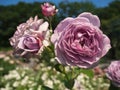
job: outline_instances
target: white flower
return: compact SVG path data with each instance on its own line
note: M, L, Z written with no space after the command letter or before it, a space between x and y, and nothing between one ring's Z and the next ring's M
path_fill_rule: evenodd
M45 81L44 84L45 85L51 88L53 88L53 81L49 79Z
M20 83L21 82L16 81L13 83L13 87L18 87Z
M9 79L14 79L19 80L21 78L19 74L16 70L12 70L14 71L10 71L9 74L4 76L4 77L6 80Z
M2 67L0 67L0 71L3 71L5 69Z
M25 86L28 82L29 78L28 76L25 76L23 80L21 81L21 85Z
M48 77L48 73L43 73L43 76L42 74L41 78L43 81L47 79Z

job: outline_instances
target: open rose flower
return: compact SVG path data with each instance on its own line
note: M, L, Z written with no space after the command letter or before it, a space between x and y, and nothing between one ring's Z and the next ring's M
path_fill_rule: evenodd
M59 10L54 7L56 6L54 6L49 3L43 3L45 4L41 5L43 15L46 16L51 16L55 15L58 11Z
M113 61L106 70L106 75L112 82L115 86L120 87L120 61Z
M10 44L13 46L14 50L14 54L18 56L23 56L27 54L35 54L40 53L43 49L44 46L48 46L49 44L49 35L48 26L49 26L48 22L43 22L43 19L38 19L37 15L34 19L32 18L31 18L25 23L20 24L17 28L17 29L12 38L10 38Z
M86 12L81 14L78 17L74 18L69 17L60 22L54 31L54 34L51 36L51 40L55 46L55 51L56 57L59 63L66 65L75 66L77 66L81 68L90 68L96 65L96 64L99 60L102 57L106 54L111 47L109 38L99 29L100 25L100 21L98 17L96 15L92 15L91 13Z

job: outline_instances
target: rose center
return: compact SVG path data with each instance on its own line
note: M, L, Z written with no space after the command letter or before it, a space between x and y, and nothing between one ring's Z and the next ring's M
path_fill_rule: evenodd
M77 38L79 40L79 44L83 47L85 46L89 47L90 42L91 43L89 39L90 38L87 34L83 33L78 33Z
M30 49L39 49L40 47L37 39L33 37L26 37L24 40L24 44L25 48Z
M85 39L81 38L79 42L82 47L85 45Z

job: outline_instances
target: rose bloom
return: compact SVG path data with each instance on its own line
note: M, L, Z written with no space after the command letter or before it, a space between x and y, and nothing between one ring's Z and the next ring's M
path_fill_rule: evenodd
M59 10L54 8L56 7L54 6L49 3L43 3L45 4L41 5L43 15L46 16L51 16L55 15L58 11Z
M49 44L48 39L49 41L49 35L48 26L49 26L48 22L43 22L43 19L38 19L37 15L35 18L30 18L27 22L23 23L18 26L16 31L13 36L13 37L10 38L10 44L13 46L14 50L14 55L17 56L25 56L27 54L32 54L41 53L42 49L43 51L44 46L48 46Z
M120 61L113 61L106 70L106 75L112 82L115 86L120 87Z
M99 29L100 25L100 21L98 17L96 15L92 15L92 14L88 12L81 13L78 17L74 18L69 17L60 22L54 31L54 33L51 37L51 40L55 46L55 50L56 58L58 61L60 63L64 65L77 66L81 68L90 68L96 65L100 58L104 56L108 51L111 47L109 38Z

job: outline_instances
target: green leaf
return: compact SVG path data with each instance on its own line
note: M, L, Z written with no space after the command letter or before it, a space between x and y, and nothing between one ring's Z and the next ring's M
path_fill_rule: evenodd
M58 70L60 73L64 73L64 66L60 64L57 64L54 66L57 72Z
M94 74L92 70L93 69L81 69L80 72L84 74L85 74L91 78L95 77L94 76Z
M81 73L81 68L77 67L74 68L74 72L77 76L78 75Z
M46 86L42 86L41 89L42 90L54 90Z
M75 82L74 79L70 79L72 80L65 80L64 83L67 88L71 90L73 87Z
M42 60L42 63L46 64L48 66L52 66L54 64L50 62L50 59L55 57L54 52L54 48L51 44L51 46L49 46L45 48L44 49L41 55L40 60Z

